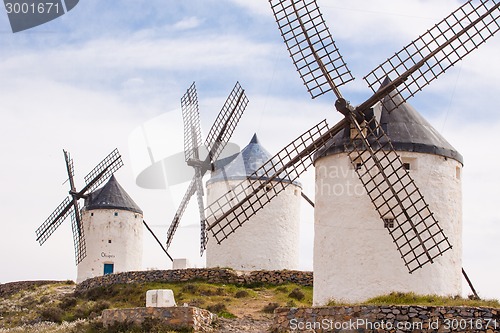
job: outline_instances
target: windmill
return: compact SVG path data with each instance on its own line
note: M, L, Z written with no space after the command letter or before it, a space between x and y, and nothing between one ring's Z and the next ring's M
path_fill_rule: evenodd
M71 213L71 221L75 250L76 266L86 257L86 248L80 208L78 201L85 198L101 184L114 174L123 164L120 154L116 148L94 168L85 178L85 185L82 190L77 191L74 182L74 171L73 160L68 152L63 149L70 187L69 196L65 198L62 202L36 231L37 241L42 245L64 221Z
M208 231L219 244L226 239L287 187L286 183L269 188L271 180L283 178L296 179L313 164L314 155L319 149L327 150L332 138L345 129L351 131L350 140L344 146L368 197L382 220L390 213L394 227L387 229L409 273L414 272L435 260L451 249L451 244L409 172L379 122L376 110L382 101L389 113L395 110L496 33L500 26L497 20L500 14L500 5L491 0L475 3L468 1L428 31L369 73L365 79L372 91L372 96L354 108L342 95L339 88L354 79L330 34L315 0L269 0L280 31L294 64L310 94L314 98L332 91L337 99L335 107L345 118L331 128L324 120L293 141L255 172L256 180L250 179L242 183L207 207Z
M195 83L193 83L181 99L181 106L184 124L184 145L185 159L188 165L194 168L195 174L189 185L187 190L176 212L167 234L166 249L170 246L183 214L188 204L191 197L196 193L199 210L201 227L200 240L200 256L205 251L207 239L206 232L206 224L205 211L203 199L203 189L202 178L208 170L214 170L216 162L220 156L233 133L248 103L244 90L237 81L217 117L208 134L204 145L207 153L206 156L201 156L202 141L201 136L201 130L198 101Z

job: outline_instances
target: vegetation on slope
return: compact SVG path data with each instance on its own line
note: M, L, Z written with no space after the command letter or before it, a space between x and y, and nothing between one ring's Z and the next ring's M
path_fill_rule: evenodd
M95 320L106 308L121 308L144 307L146 291L152 289L173 289L177 305L186 304L206 309L226 318L243 317L249 315L255 318L270 318L273 309L279 306L312 306L312 288L291 284L278 286L264 285L240 286L229 284L225 285L211 284L204 282L123 284L101 287L79 294L74 293L74 285L72 281L35 287L20 291L0 301L0 327L11 330L4 330L0 329L0 333L7 332L127 332L151 331L166 332L159 322L147 322L146 327L136 328L119 326L106 330ZM64 324L58 327L48 323Z
M446 297L434 295L418 295L414 293L408 293L394 292L387 295L380 296L373 298L361 303L350 303L333 301L328 304L330 306L366 305L407 305L430 306L446 306L455 307L459 306L472 307L483 307L500 308L500 302L497 300L479 300L472 297L466 299L459 296L451 297Z

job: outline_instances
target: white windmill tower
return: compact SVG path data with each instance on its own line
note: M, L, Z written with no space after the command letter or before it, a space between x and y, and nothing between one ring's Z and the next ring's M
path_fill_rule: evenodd
M313 163L315 153L319 151L316 168L324 166L328 169L340 162L342 169L330 171L354 170L365 193L364 199L357 195L350 198L348 206L337 207L344 212L333 212L330 208L335 198L317 193L319 201L315 208L315 260L326 259L315 264L314 289L314 305L321 305L339 296L334 290L335 262L348 261L343 267L360 259L366 263L376 255L387 255L388 251L377 244L373 249L363 249L363 242L348 245L355 241L352 237L373 237L378 240L381 231L343 234L336 236L326 230L328 226L339 227L332 222L338 220L330 215L359 213L358 217L364 218L371 200L372 210L363 228L372 228L371 217L379 215L378 228L386 232L395 245L389 259L393 267L395 258L402 260L409 274L403 275L391 266L389 273L373 265L364 270L359 266L358 275L349 273L343 281L346 300L370 297L369 293L360 294L356 291L366 283L363 274L368 274L368 281L383 291L387 290L386 275L396 273L389 289L407 292L412 291L447 295L460 290L457 281L461 263L461 225L460 208L448 221L438 223L438 218L460 205L460 182L461 156L405 103L411 97L499 31L500 5L491 0L474 3L469 1L373 71L365 79L374 94L355 108L342 97L339 87L353 79L326 26L315 0L269 0L282 35L298 71L313 98L331 91L337 96L335 107L345 118L331 128L324 120L292 142L254 173L263 175L259 178L245 181L207 207L208 231L218 242L225 241L257 212L286 188L286 183L265 192L266 185L275 179L284 178L295 180ZM403 137L397 130L398 126L415 126L433 138L415 151L409 146L420 144L416 137L394 145L390 137ZM327 185L335 185L335 172L318 177ZM334 144L340 140L343 146L336 159ZM434 188L441 185L452 192L450 196ZM437 141L440 145L430 152L426 149ZM348 230L350 221L343 221L342 228ZM447 200L446 207L440 208L440 200ZM338 248L334 248L333 240L341 242ZM361 228L363 221L356 221L356 228ZM231 200L235 197L242 200L236 203ZM377 262L382 262L387 258L376 258ZM412 161L418 170L411 170ZM341 178L340 183L346 185L346 180ZM417 271L420 278L412 278ZM435 280L429 274L438 274ZM323 238L325 246L318 241ZM429 180L437 183L429 185Z
M88 278L118 272L141 270L142 264L143 235L142 226L144 224L142 211L119 184L113 175L123 164L120 154L116 148L85 177L85 185L82 190L77 191L74 182L74 169L73 162L68 152L64 152L70 187L69 196L63 201L36 231L37 241L42 245L70 214L75 248L75 257L78 268L77 282L81 282ZM84 209L80 210L78 200L85 199ZM98 188L105 180L109 181L102 187Z
M85 205L82 211L82 220L87 246L87 255L78 265L77 283L81 282L88 278L113 273L142 270L143 238L143 212L120 185L114 176L111 176L107 183L102 187L89 194L85 201Z
M228 267L238 270L269 270L298 269L299 263L299 246L301 185L295 181L276 197L272 202L251 218L250 223L245 224L235 236L222 243L217 243L215 239L209 241L207 245L207 254L206 261L207 267ZM262 177L262 174L254 174L262 165L270 160L273 156L261 145L255 133L248 145L228 164L215 170L207 184L207 201L209 205L221 196L232 190L243 181L254 180ZM276 179L266 185L265 191L271 191L273 187L280 186L282 182L290 183L292 181L286 179Z
M462 203L461 180L462 157L409 103L404 103L390 113L392 102L388 97L376 107L380 112L377 119L392 142L393 148L401 158L403 168L411 175L452 245L452 249L432 265L428 265L410 274L401 263L401 254L395 251L386 232L397 232L394 213L389 210L381 217L374 208L357 173L366 173L361 159L352 161L348 147L352 134L349 127L339 133L315 156L316 188L314 271L315 289L322 292L315 292L314 299L316 304L326 304L331 299L356 302L395 291L412 291L419 294L460 295L462 278ZM371 196L375 197L380 195L376 189Z

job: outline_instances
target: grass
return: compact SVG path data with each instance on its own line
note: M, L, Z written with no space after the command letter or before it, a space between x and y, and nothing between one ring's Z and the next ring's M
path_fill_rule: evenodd
M407 305L430 306L443 306L456 307L460 306L473 307L485 307L500 308L500 302L497 300L479 300L471 298L466 299L459 296L452 297L448 297L433 295L418 295L414 293L408 293L394 292L387 295L378 296L361 303L351 303L335 301L328 302L328 306L342 306L365 305L374 305L378 306L391 305Z
M75 332L94 333L105 332L92 320L99 317L104 309L141 307L145 307L145 295L147 290L156 289L172 289L178 306L189 305L208 309L223 318L236 318L245 316L249 314L257 318L265 318L270 315L262 311L270 302L279 306L312 306L312 288L301 287L295 284L288 284L280 286L257 284L250 286L245 286L229 284L211 284L204 282L198 282L163 283L120 284L102 287L78 294L74 294L74 285L66 282L35 287L20 291L10 296L0 300L0 333L7 332ZM134 332L140 329L136 327L121 331L126 332Z
M304 287L294 284L287 284L278 286L262 284L247 286L227 284L212 284L199 282L122 284L97 288L80 294L73 293L74 285L65 282L25 289L0 300L0 333L9 332L46 333L51 332L87 333L138 332L147 331L144 327L122 326L118 325L110 329L104 329L97 319L104 309L140 307L145 307L145 291L153 289L172 289L178 306L186 304L207 309L224 318L242 318L248 315L258 319L269 318L276 307L312 307L312 287ZM354 304L331 302L329 306L340 305L402 305L487 307L500 308L500 303L495 300L480 301L455 297L421 296L410 293L391 293L391 294L374 298L362 303ZM152 332L170 332L165 328L160 327L160 323L148 322Z

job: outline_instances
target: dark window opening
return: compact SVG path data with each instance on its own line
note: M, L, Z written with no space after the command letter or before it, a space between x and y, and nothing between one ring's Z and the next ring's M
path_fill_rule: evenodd
M109 239L108 242L110 245L112 242L112 240Z
M114 216L118 216L118 212L116 212L115 211Z
M92 216L94 216L94 213L89 214Z
M403 163L403 166L405 170L411 170L411 164L409 163Z
M355 165L355 170L360 170L362 169L362 165L364 165L360 162L357 162Z

